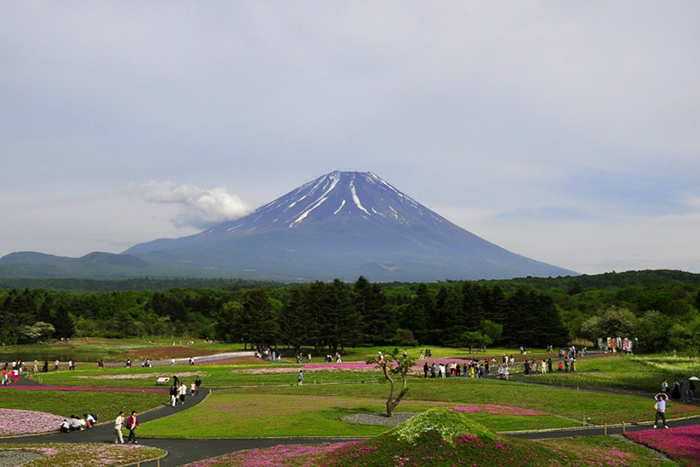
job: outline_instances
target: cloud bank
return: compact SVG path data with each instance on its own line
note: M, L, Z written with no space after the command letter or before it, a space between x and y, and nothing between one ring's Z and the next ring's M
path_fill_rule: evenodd
M209 190L198 187L192 184L186 184L178 185L170 181L151 180L145 183L132 183L125 189L129 193L139 195L148 203L179 205L179 211L172 220L173 224L178 227L185 227L189 226L203 229L242 217L250 213L252 209L237 196L228 192L225 187L219 187Z

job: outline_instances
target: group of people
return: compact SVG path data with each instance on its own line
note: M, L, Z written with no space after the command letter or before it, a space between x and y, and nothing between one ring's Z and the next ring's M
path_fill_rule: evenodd
M672 388L669 387L668 379L663 379L661 387L661 392L667 396L667 397L677 401L689 403L693 402L695 390L696 390L695 381L687 379L683 374L681 380L675 379Z
M125 444L122 431L125 428L129 430L129 434L126 443L138 444L135 431L139 427L139 423L136 411L132 411L130 417L125 418L125 411L120 411L118 416L115 420L115 425L116 437L115 444Z
M428 358L432 356L432 352L431 349L424 349L426 350L421 349L420 352L419 356L419 360L424 360L422 359Z
M482 378L489 373L490 369L488 360L484 363L474 360L461 364L457 363L440 363L436 365L434 361L432 364L424 363L423 368L424 378L436 378L459 377Z
M19 374L21 371L24 363L20 360L16 360L18 361L6 362L4 365L2 371L2 385L8 385L12 383L17 383L19 379Z
M177 376L173 376L173 384L172 384L169 392L170 396L170 404L173 408L178 404L184 404L188 392L188 388L185 382L180 381ZM196 376L195 380L190 383L189 392L192 397L198 396L202 383L200 376Z
M96 424L98 419L97 415L89 413L85 413L82 418L75 415L70 415L70 420L64 419L61 423L58 430L62 433L66 433L74 431L80 431L92 428Z
M256 350L255 355L258 358L268 361L281 361L281 355L279 351L278 351L276 347L273 348L269 347L261 347Z

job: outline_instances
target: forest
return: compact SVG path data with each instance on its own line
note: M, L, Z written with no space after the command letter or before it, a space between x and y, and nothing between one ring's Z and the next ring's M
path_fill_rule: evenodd
M0 284L0 338L7 344L30 343L80 336L126 337L137 336L193 336L253 346L277 345L342 351L344 347L388 345L437 345L478 349L491 345L536 347L563 346L575 340L586 339L595 342L598 337L617 336L636 338L639 351L653 352L667 350L697 354L700 349L700 275L675 271L639 271L556 278L525 278L501 281L449 281L425 284L373 283L362 277L350 284L339 281L302 284L257 283L237 280L163 280L141 279L128 281L40 280Z

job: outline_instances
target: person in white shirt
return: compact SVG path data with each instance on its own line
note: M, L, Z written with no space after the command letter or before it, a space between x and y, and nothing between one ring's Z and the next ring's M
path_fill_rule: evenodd
M120 444L124 444L122 430L125 419L124 418L124 412L120 411L118 416L115 420L115 425L114 427L116 431L117 435L117 437L115 441L115 444L119 443Z

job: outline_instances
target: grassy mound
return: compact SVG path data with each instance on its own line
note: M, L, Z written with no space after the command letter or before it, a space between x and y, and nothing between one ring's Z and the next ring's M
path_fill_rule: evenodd
M477 437L483 440L495 440L500 438L482 425L472 420L467 416L452 409L442 408L434 408L410 419L383 435L383 437L394 437L401 441L413 443L425 433L431 431L436 432L443 441L453 445L454 439L462 435L469 435Z
M361 443L349 444L337 450L329 457L324 465L331 467L345 467L361 465L376 466L433 466L438 467L466 465L477 465L483 467L522 466L545 465L552 460L552 465L561 465L561 456L538 444L503 438L490 431L480 424L469 419L467 415L443 408L435 408L413 418L378 437Z

